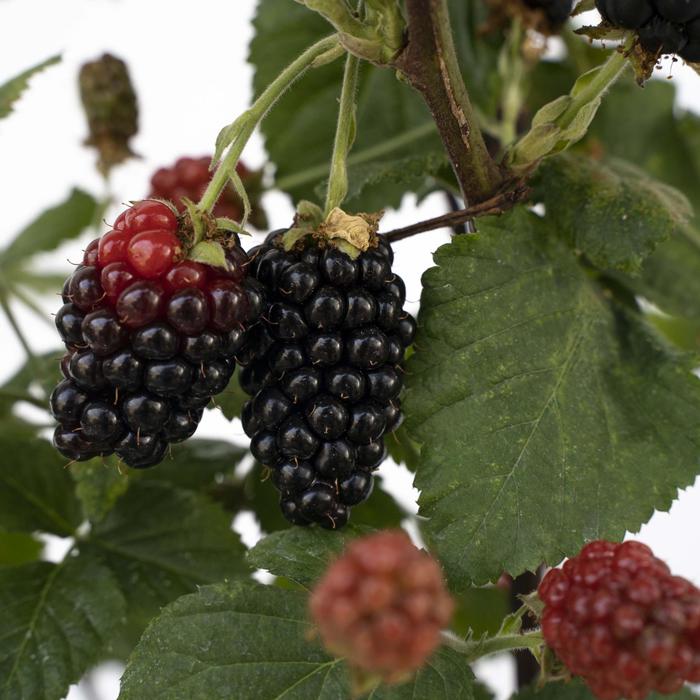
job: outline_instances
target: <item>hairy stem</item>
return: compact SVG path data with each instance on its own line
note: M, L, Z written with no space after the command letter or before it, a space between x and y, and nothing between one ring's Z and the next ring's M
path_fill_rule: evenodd
M480 640L464 640L449 632L443 632L441 636L443 644L464 655L469 663L473 662L483 657L502 652L527 649L536 650L544 643L541 631L537 630L521 634L509 634L485 638Z
M229 149L213 176L198 205L199 210L210 212L227 184L244 148L256 127L287 89L309 69L320 63L324 64L343 55L345 51L339 44L338 37L334 35L321 40L309 48L290 64L263 92L246 112L242 115L225 131L232 135Z
M449 157L466 202L485 199L495 193L503 183L503 175L488 152L460 72L454 45L446 0L406 0L408 23L408 44L392 64L423 97L431 112Z
M339 112L329 178L325 208L326 217L335 208L340 206L347 195L348 187L347 161L349 152L355 138L356 124L356 97L359 67L359 59L351 54L347 54L339 107Z

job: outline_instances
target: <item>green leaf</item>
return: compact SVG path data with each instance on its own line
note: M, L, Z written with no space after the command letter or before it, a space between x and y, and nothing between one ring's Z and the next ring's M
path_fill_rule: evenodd
M130 618L147 621L165 604L186 593L192 592L198 585L220 581L245 573L247 569L243 559L244 549L238 537L231 529L231 518L204 496L153 482L145 482L132 484L102 521L95 525L86 544L81 547L98 555L114 573L127 600Z
M57 349L34 358L34 361L26 361L22 367L0 387L0 415L4 415L10 412L14 403L24 397L34 398L34 389L37 385L46 401L46 406L48 410L48 397L61 378L59 366L59 360L64 350Z
M587 147L600 155L623 158L636 164L651 176L680 190L688 197L696 211L700 211L700 192L696 185L700 178L700 115L679 112L675 106L676 89L674 85L666 81L649 81L642 91L631 81L620 81L606 96L590 131Z
M201 491L208 491L224 476L232 476L233 472L240 461L250 453L246 450L226 441L210 439L194 439L172 447L170 456L155 468L138 473L138 477L145 480L163 481L179 488Z
M307 598L304 593L240 582L227 585L206 586L193 595L181 598L165 609L144 634L129 662L122 680L120 700L141 700L147 697L157 697L161 700L190 700L194 698L264 700L283 697L289 700L338 700L351 697L349 675L342 661L327 656L315 640L307 611ZM391 688L380 688L368 696L374 700L431 700L442 697L458 700L473 700L472 688L473 676L468 666L456 652L447 649L439 651L411 682Z
M548 219L554 223L559 234L574 248L581 252L598 268L620 270L630 273L639 272L643 261L666 239L679 234L692 214L689 202L680 192L651 178L631 164L616 159L605 165L593 160L567 154L544 162L539 169L534 194L545 203Z
M82 504L85 517L94 522L102 520L128 488L129 484L129 479L127 475L120 472L115 459L108 459L98 458L84 462L79 462L71 466L71 473L76 483L76 493Z
M228 263L224 250L220 243L213 241L203 241L196 244L189 252L188 259L211 266L227 269Z
M243 406L250 397L244 392L240 386L238 378L240 369L237 367L234 375L231 379L226 389L220 394L216 396L215 403L225 417L230 421L240 417Z
M402 425L395 431L385 437L385 442L389 453L392 459L398 464L404 464L410 471L415 471L420 459L420 447L410 437L404 425Z
M75 238L95 221L99 205L91 195L79 189L73 189L68 198L62 203L47 210L25 228L0 255L0 265L5 266L14 265L39 252L52 251L66 240Z
M561 682L549 683L540 689L533 687L525 689L513 695L511 700L596 700L593 694L579 679L567 683ZM697 695L687 688L677 693L663 695L653 692L647 696L645 700L696 700Z
M313 528L291 528L273 533L261 540L248 552L247 559L252 566L267 570L276 575L283 576L298 583L306 588L310 588L321 576L332 559L339 555L352 539L372 531L368 528L359 528L353 524L337 532Z
M459 636L465 637L471 632L474 638L478 639L486 635L494 636L498 632L505 618L510 611L509 591L495 586L479 588L469 588L455 597L456 609L452 622L451 627Z
M3 633L0 637L0 697L4 700L58 700L66 695L69 685L78 681L90 665L94 663L123 619L124 601L110 572L98 563L90 559L69 556L62 564L36 563L0 570L0 605L3 611Z
M15 566L35 561L39 558L43 550L43 543L30 534L22 533L4 533L0 532L0 567L9 566Z
M520 209L497 220L482 221L478 235L459 236L435 253L436 267L425 272L416 350L407 364L407 388L404 404L409 432L423 445L416 477L421 514L428 519L422 531L443 563L455 588L496 580L503 570L516 574L575 553L587 539L620 539L626 530L635 531L657 510L668 510L679 489L693 483L697 474L700 433L700 381L692 375L690 358L672 352L638 314L615 301L610 290L599 286L542 219Z
M23 92L27 89L30 78L37 73L47 68L52 65L59 63L61 59L61 55L56 55L34 66L8 81L0 86L0 119L7 117L12 111L13 104L19 99Z
M65 458L61 457L46 440L38 438L31 426L12 420L3 420L0 424L0 454L4 455L0 463L0 530L28 532L39 530L63 536L71 535L81 522L80 505L73 492L73 482L67 470Z

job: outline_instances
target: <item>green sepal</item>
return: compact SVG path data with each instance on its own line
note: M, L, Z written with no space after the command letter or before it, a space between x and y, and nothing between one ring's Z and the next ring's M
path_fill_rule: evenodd
M219 242L209 241L201 241L194 246L189 252L188 259L207 265L220 268L228 271L229 265L224 249Z
M240 235L250 236L252 235L249 231L245 230L241 224L227 217L218 217L216 220L217 229L236 233Z

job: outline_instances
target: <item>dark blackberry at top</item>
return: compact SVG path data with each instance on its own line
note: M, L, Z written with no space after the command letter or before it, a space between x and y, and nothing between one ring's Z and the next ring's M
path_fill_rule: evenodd
M596 6L606 22L616 27L637 31L641 45L648 52L654 54L676 54L690 62L700 62L700 0L596 0Z
M524 0L526 5L533 9L541 9L545 14L550 24L554 27L559 27L564 24L570 15L573 9L573 0Z
M258 313L262 303L258 291L242 279L246 257L235 238L228 237L227 268L213 267L185 259L186 232L181 230L183 223L167 205L154 201L143 201L119 215L112 230L88 246L82 263L66 281L62 295L64 304L56 316L56 325L68 351L60 366L65 378L51 395L51 412L59 424L54 433L54 446L68 459L79 461L115 452L129 467L144 468L160 463L169 444L192 436L211 397L225 389L235 368L234 356L243 335L244 324Z
M250 251L249 275L257 279L266 289L267 303L258 323L248 331L246 342L237 358L242 363L241 386L252 397L244 406L242 419L245 431L250 437L253 456L272 471L272 481L281 494L281 511L290 522L301 525L315 522L326 528L340 528L347 522L351 507L367 499L372 489L372 473L386 457L383 435L396 429L402 421L399 400L402 384L401 364L405 349L412 343L416 328L414 319L404 311L405 289L403 281L392 269L393 255L390 245L372 230L367 249L361 252L348 243L311 235L296 242L291 250L285 252L285 231L271 233L264 245ZM336 244L358 256L354 259Z

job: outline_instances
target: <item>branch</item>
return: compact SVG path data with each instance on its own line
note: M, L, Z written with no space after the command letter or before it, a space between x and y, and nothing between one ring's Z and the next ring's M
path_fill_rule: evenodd
M405 48L391 64L400 71L410 84L421 93L433 116L466 202L483 200L499 190L503 181L503 174L488 152L481 133L460 72L452 36L446 0L406 0L408 23L408 41Z
M531 190L521 183L515 187L472 206L468 208L448 213L435 218L416 223L409 226L393 230L384 234L384 238L393 243L423 232L454 226L467 222L476 217L488 215L500 215L528 197Z

